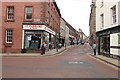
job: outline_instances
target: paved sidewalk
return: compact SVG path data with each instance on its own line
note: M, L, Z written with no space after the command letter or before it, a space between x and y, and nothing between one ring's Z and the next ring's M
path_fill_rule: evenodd
M101 55L95 55L95 56L92 54L88 54L91 56L95 58L105 62L114 66L118 68L120 68L120 60L119 60L112 58Z
M42 55L39 53L0 53L0 57L33 57L46 56L52 56L60 53L67 49L77 46L79 45L75 45L73 46L69 46L65 47L67 48L63 47L59 49L58 48L58 53L56 49L53 49L48 51L43 55Z
M93 51L90 45L89 47L90 51L90 55L97 59L98 59L112 65L118 68L120 68L120 60L119 60L109 57L101 55L98 55L98 52L96 56L93 55Z

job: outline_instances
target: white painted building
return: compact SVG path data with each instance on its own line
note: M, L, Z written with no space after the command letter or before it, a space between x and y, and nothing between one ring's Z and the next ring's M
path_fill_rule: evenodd
M120 55L120 45L119 41L118 37L119 38L118 34L120 33L120 0L96 0L96 31L98 38L98 53L101 54L107 54Z
M63 41L64 45L64 46L68 46L69 44L69 28L66 24L67 22L62 18L61 17L60 28L60 38L62 43Z
M2 2L0 0L0 31L1 29L0 34L0 52L2 52Z
M66 46L69 46L69 41L70 43L69 38L69 28L66 24L65 31L66 31L65 35L66 33L65 38L65 42Z
M65 44L65 39L66 29L65 31L66 27L66 23L62 17L60 20L60 42L62 45L63 47Z

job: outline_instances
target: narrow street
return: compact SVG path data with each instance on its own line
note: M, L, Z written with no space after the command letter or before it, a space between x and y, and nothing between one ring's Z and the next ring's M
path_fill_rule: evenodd
M118 78L118 70L115 69L89 56L88 53L90 53L90 51L88 45L89 44L84 44L86 45L75 46L77 47L71 48L57 55L53 56L48 56L30 57L2 57L3 60L1 61L3 62L2 65L3 70L2 73L3 78Z

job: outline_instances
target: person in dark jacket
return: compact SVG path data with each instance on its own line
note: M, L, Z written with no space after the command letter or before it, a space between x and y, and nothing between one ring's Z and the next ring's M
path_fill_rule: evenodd
M45 54L45 46L46 45L42 44L41 49L42 52L41 55Z

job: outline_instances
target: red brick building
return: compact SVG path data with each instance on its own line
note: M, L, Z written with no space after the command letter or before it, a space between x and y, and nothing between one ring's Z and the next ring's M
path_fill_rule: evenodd
M49 48L49 43L53 44L54 48L56 44L55 38L56 36L57 35L55 34L60 32L60 19L61 15L57 6L56 2L3 2L2 5L2 40L2 52L9 53L14 53L19 52L17 53L24 52L33 52L39 50L42 44L45 43L47 48Z

